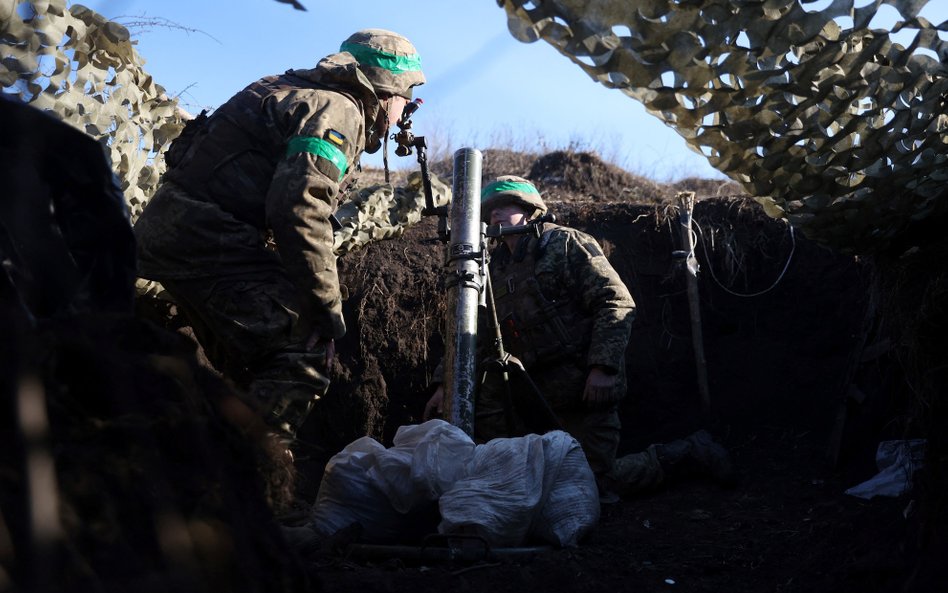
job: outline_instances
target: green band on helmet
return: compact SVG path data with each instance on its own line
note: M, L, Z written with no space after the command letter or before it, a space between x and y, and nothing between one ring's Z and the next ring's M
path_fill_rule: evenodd
M343 43L339 50L352 54L361 65L379 67L397 74L407 72L416 72L421 71L421 60L419 54L414 54L407 56L400 56L355 43Z
M481 197L482 201L493 194L510 191L515 191L530 194L540 195L537 189L530 183L506 181L497 181L488 185L482 190Z
M286 156L290 156L302 152L307 152L331 162L338 168L340 172L338 181L342 180L348 167L348 163L345 154L328 141L321 138L305 136L295 136L289 142L287 147Z

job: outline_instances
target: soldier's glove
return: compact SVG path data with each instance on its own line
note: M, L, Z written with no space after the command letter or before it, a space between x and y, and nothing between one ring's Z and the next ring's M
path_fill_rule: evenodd
M441 418L443 413L443 406L444 390L443 385L439 384L433 394L428 401L425 408L423 416L423 420L429 420L433 418Z
M615 389L618 374L600 366L592 366L587 377L583 396L583 400L588 410L599 411L607 410L618 402L620 394Z

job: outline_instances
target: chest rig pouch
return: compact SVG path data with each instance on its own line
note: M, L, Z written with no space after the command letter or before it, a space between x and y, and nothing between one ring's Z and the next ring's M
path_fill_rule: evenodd
M551 269L546 247L558 227L554 227L542 233L541 238L525 237L509 261L492 268L492 275L495 303L503 337L507 350L520 359L527 370L539 366L570 364L583 367L592 329L592 317L583 314L578 296L571 293L566 282L567 269Z

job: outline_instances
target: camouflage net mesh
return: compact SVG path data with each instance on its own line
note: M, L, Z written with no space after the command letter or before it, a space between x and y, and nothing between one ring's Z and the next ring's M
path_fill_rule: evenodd
M546 40L604 86L621 89L682 135L691 148L707 156L712 165L740 183L775 217L786 217L809 236L846 252L869 252L880 249L914 222L946 211L946 108L948 48L938 33L948 31L948 22L936 25L919 16L928 0L823 0L819 10L813 0L497 0L507 12L510 31L520 41ZM890 30L878 27L881 7L902 17ZM913 39L906 48L892 41L891 36L899 32Z
M160 154L183 127L183 113L178 110L176 100L167 96L163 88L155 83L143 68L144 61L135 50L127 29L80 5L65 8L65 0L27 1L0 0L0 85L5 93L17 95L21 100L51 113L102 142L107 147L134 220L156 188L164 166Z
M415 172L408 176L406 187L394 187L389 184L370 186L353 192L348 199L336 212L336 217L343 226L334 233L334 249L336 254L340 256L363 247L374 241L399 237L408 226L418 223L421 219L425 201L421 173ZM433 201L435 206L447 205L451 201L452 189L437 176L431 175Z

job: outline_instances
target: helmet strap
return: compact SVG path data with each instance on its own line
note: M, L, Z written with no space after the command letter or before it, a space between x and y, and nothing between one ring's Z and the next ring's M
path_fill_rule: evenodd
M379 99L379 107L376 119L374 123L376 136L381 137L382 143L384 176L386 184L390 182L390 173L388 161L388 153L387 149L389 136L388 131L388 115L391 105L390 99Z
M390 183L390 176L388 160L388 154L387 150L388 140L388 135L386 132L383 136L383 157L384 177L386 183Z

